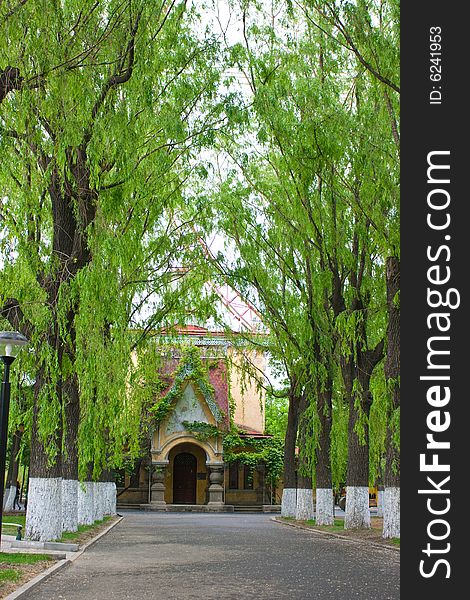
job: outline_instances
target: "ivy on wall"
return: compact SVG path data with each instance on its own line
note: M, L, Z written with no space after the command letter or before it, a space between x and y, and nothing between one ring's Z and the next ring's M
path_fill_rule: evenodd
M283 441L273 437L258 439L241 437L243 432L232 423L228 431L219 427L224 416L214 399L214 389L208 380L208 370L212 365L204 365L199 350L196 346L191 345L183 349L182 357L174 376L173 384L168 392L162 397L149 409L153 420L156 425L160 424L170 413L175 407L176 401L182 394L184 385L188 380L193 382L201 392L216 421L216 425L203 422L193 422L183 421L183 425L187 431L192 433L199 441L205 442L212 438L221 437L223 441L224 460L227 464L236 461L249 467L251 474L259 464L264 464L266 469L266 476L273 485L279 480L283 469Z
M237 461L249 467L251 475L258 464L265 464L266 476L274 486L281 476L283 469L283 445L282 441L274 437L266 438L241 438L239 430L232 430L228 435L224 436L224 462L229 463Z
M273 437L257 439L255 438L241 438L242 431L233 424L229 431L224 431L213 425L201 422L183 422L184 427L194 435L199 441L206 441L214 437L219 436L223 438L224 462L229 463L237 461L249 467L251 474L258 465L264 464L266 469L266 476L274 486L278 482L283 470L283 444L281 440Z
M199 349L195 346L191 345L184 348L180 362L174 376L173 384L168 392L155 403L149 410L154 421L155 425L159 425L163 420L174 408L176 404L176 400L181 396L185 383L190 381L197 385L212 413L217 423L222 421L224 414L217 405L214 398L214 388L210 383L208 377L208 373L204 366Z

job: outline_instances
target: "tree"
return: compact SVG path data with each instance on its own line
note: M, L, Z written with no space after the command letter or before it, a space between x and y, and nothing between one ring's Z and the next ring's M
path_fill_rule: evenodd
M164 275L170 268L182 226L176 214L181 203L181 185L193 167L188 159L199 138L213 128L219 117L216 107L207 113L202 104L213 95L219 72L212 67L216 49L212 39L198 40L191 30L191 17L184 4L149 3L141 1L71 2L42 5L26 2L3 24L3 54L10 65L2 71L0 140L7 159L0 174L4 195L2 210L3 298L1 315L30 338L34 349L35 375L29 496L26 535L33 539L57 539L62 533L61 507L76 507L78 472L85 473L92 457L94 477L98 477L108 457L103 451L105 430L109 432L107 442L115 459L125 436L116 423L118 399L126 395L126 373L130 365L132 345L127 331L143 289L159 289L152 324L162 322L171 303L171 279ZM76 528L77 514L65 518L66 528ZM135 428L125 434L136 437Z
M383 358L386 320L384 256L396 216L396 138L398 131L389 92L397 87L390 76L396 64L396 49L386 32L396 6L374 5L370 14L363 3L342 6L312 2L274 20L275 26L262 24L259 13L249 26L249 9L241 7L245 45L232 48L234 60L249 82L253 100L249 110L252 126L246 132L245 121L233 118L235 133L226 136L222 147L229 156L232 171L223 174L221 211L232 211L233 218L220 225L234 241L241 258L237 266L239 279L254 286L262 311L275 336L280 332L293 342L291 351L303 365L302 385L314 385L318 414L325 418L315 435L328 430L331 383L339 366L349 411L347 527L369 526L369 416L372 400L370 381ZM300 34L291 36L294 22ZM286 346L278 345L278 352L286 354ZM320 451L330 451L323 439ZM245 138L253 143L249 151Z

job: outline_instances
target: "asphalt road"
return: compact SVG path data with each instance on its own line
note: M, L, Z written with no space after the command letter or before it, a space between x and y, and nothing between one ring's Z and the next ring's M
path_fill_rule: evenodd
M22 600L270 600L287 598L293 600L399 600L399 555L397 551L368 546L360 543L340 540L274 523L269 515L235 514L158 513L123 511L124 519L75 561L23 595Z

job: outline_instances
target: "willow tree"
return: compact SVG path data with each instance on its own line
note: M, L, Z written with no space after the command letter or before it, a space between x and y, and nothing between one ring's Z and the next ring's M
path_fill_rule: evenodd
M233 166L232 180L244 183L232 186L233 216L239 230L243 225L247 231L234 237L233 228L223 226L235 240L245 269L244 276L257 290L270 326L280 327L269 314L287 288L296 291L291 295L302 318L296 325L296 341L309 331L310 342L300 350L297 359L316 373L317 401L324 392L323 409L316 414L327 417L331 409L331 390L336 366L340 367L349 414L346 527L369 526L369 437L368 420L372 399L370 384L373 374L383 357L386 319L383 238L396 211L396 196L388 197L394 179L385 175L390 165L396 174L396 157L387 141L382 143L383 132L397 134L388 95L378 97L375 63L377 54L394 56L394 48L383 51L385 30L392 12L382 4L373 7L376 13L371 15L363 3L339 5L312 2L264 22L259 13L250 20L250 5L241 6L244 41L231 49L234 61L249 83L252 97L251 128L240 141L240 133L226 138L223 146ZM367 56L354 41L360 28L371 34L362 44L369 52ZM270 279L261 281L257 274L269 263ZM389 73L380 77L381 85L390 86ZM319 428L326 432L331 423L326 418ZM322 439L321 451L329 452L328 444ZM311 19L311 7L319 19ZM373 22L378 12L379 27ZM231 207L225 196L223 206ZM275 276L272 265L279 265Z
M29 364L35 380L26 536L36 540L57 539L64 528L76 529L79 463L82 475L91 461L96 476L105 464L117 454L125 436L115 420L120 411L119 401L126 397L126 371L131 359L127 330L134 311L136 294L142 299L143 287L159 289L161 302L155 307L154 324L167 313L172 288L162 275L176 255L181 223L177 216L181 185L192 167L189 157L199 138L212 128L219 116L216 108L206 111L203 103L213 95L217 74L213 66L216 47L211 39L198 40L191 27L192 16L185 3L104 0L100 2L23 2L2 21L0 96L0 143L5 159L0 168L2 187L2 316L31 339L34 355Z
M399 115L399 48L400 14L399 2L393 0L377 3L360 2L345 4L338 2L318 2L313 0L299 3L304 14L311 25L324 32L334 44L348 51L367 82L367 103L362 92L361 109L358 113L360 124L357 131L363 130L367 154L363 152L362 167L371 173L375 181L374 203L364 201L363 197L355 197L354 211L367 217L374 232L381 259L385 263L384 275L386 290L387 327L384 372L387 383L387 400L386 407L387 437L384 479L385 486L384 501L384 537L399 537L400 496L399 491L399 419L400 401L399 384L400 362L399 331L399 294L400 252L399 229L399 152L400 138Z

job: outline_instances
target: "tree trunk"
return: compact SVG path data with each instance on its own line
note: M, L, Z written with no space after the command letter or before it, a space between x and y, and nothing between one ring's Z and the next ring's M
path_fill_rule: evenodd
M334 525L334 498L332 486L331 460L330 455L332 415L332 381L329 376L327 380L323 385L317 385L317 408L319 423L318 439L316 450L316 523L319 525Z
M368 385L364 388L365 376L358 378L362 389L359 393L359 406L357 406L357 398L351 386L349 394L348 448L348 459L346 483L346 505L344 525L345 529L356 528L370 528L369 491L369 441L368 418L370 402L368 400Z
M383 356L383 341L373 350L364 350L356 346L356 362L352 358L342 360L342 371L349 402L348 441L348 462L346 484L346 505L345 528L370 528L369 489L369 427L368 423L372 397L370 390L370 381L373 370ZM356 382L357 390L353 389Z
M6 485L3 502L3 509L5 512L13 510L14 500L16 496L18 479L19 463L17 458L20 448L22 436L22 431L17 430L13 435Z
M387 300L388 316L387 339L387 354L384 367L387 386L390 391L391 398L387 421L387 432L386 457L384 478L383 527L383 538L400 538L400 454L398 445L394 442L394 421L391 416L400 407L400 391L399 386L400 364L400 311L397 296L400 289L400 263L397 257L387 257L386 266Z
M60 452L62 435L62 428L58 427L53 437L50 441L50 445L58 447L58 455L52 464L47 449L38 432L38 424L40 417L39 394L44 384L44 371L41 367L37 376L34 393L33 421L31 440L31 458L29 475L28 498L26 517L25 538L37 541L48 541L60 539L62 532L62 523L61 456Z
M298 420L299 438L298 444L300 449L297 479L297 486L296 507L295 516L296 520L314 520L314 515L312 481L310 473L310 464L308 455L307 442L309 431L309 416L306 414L310 399L308 393L304 391L300 399L298 412L299 416Z
M102 475L104 501L104 505L103 510L104 515L116 515L116 485L114 477L112 471L108 469L104 469Z
M55 442L59 450L55 464L51 465L40 437L40 421L39 392L44 381L44 367L40 367L41 374L37 379L38 388L35 394L31 448L31 461L26 528L26 536L32 539L51 540L61 537L63 526L73 531L75 527L76 485L74 481L78 480L77 453L77 441L79 414L79 399L78 384L73 373L75 349L74 321L78 306L72 304L64 316L65 323L61 323L60 312L61 289L67 294L67 287L77 274L91 259L86 237L86 228L94 218L96 209L96 193L90 190L86 152L82 147L66 149L66 154L73 183L68 179L67 174L61 174L54 163L50 170L49 191L53 219L52 256L58 266L41 283L47 295L52 317L52 321L44 341L56 352L58 373L58 393L61 411L60 418L65 420L65 433L62 426L57 432ZM66 503L64 515L62 509L62 486L64 491ZM68 332L68 339L64 340L63 329ZM64 366L64 357L69 364Z
M78 527L78 451L77 444L79 420L79 394L78 383L76 375L72 374L64 381L63 388L65 423L64 440L63 444L64 448L64 454L62 460L62 478L63 530L69 532L77 531Z
M79 525L90 525L94 523L94 483L92 480L92 475L93 467L90 463L87 470L87 480L79 483L78 490L78 505L77 509L78 515L78 521Z
M281 505L281 515L287 517L295 517L296 505L297 476L296 474L295 453L298 423L298 418L299 400L296 394L296 381L292 378L290 386L289 397L288 418L284 448L284 460L283 489Z

